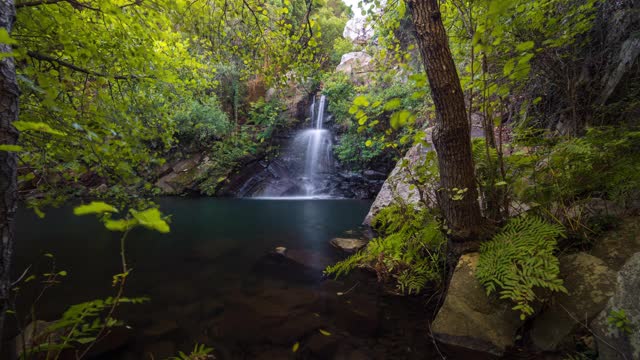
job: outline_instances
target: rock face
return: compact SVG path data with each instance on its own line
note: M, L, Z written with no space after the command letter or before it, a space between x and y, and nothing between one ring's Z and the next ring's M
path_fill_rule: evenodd
M336 68L336 72L342 72L350 76L352 80L362 82L366 81L366 75L374 70L372 65L373 59L370 55L363 51L356 52L347 53L342 56L340 64Z
M475 273L479 258L479 253L464 254L456 266L444 304L438 313L431 329L435 338L444 343L479 351L491 353L499 356L503 354L505 349L513 345L516 332L522 323L517 312L512 310L510 304L487 297L484 289L476 278Z
M349 20L348 20L343 31L343 37L350 40L356 44L365 44L373 35L373 29L371 25L367 24L366 19L362 17L355 17Z
M552 304L534 319L531 338L535 346L546 351L554 351L576 330L581 327L578 322L590 321L603 309L609 298L613 295L615 276L615 272L608 267L602 260L586 253L577 253L560 258L560 275L569 294L557 294Z
M198 180L206 173L207 167L210 162L210 158L199 153L191 155L187 158L171 164L166 164L158 170L159 178L155 185L161 189L163 195L176 195L188 192L193 192L197 191Z
M418 191L410 190L410 175L407 168L412 168L416 166L422 161L424 161L424 155L431 149L420 144L416 144L406 154L404 158L399 160L377 195L364 221L364 225L371 225L371 222L375 216L381 209L390 205L395 201L401 201L408 204L413 204L418 203L419 199ZM406 159L409 163L409 167L403 167L402 164Z
M348 253L352 253L357 251L366 245L366 241L361 239L345 238L335 238L330 241L331 245L344 251Z
M609 300L604 309L591 324L596 340L600 359L604 360L617 359L640 359L640 303L639 299L640 293L640 253L636 253L627 262L618 274L613 297ZM631 333L625 333L621 330L609 324L608 319L614 311L623 310L629 322Z
M596 242L592 250L593 255L603 260L608 266L614 270L619 270L632 255L640 251L640 218L636 217L632 217L624 220L620 226L607 234Z

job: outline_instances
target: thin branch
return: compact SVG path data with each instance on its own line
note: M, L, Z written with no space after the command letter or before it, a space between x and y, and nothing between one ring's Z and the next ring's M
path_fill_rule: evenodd
M10 288L12 288L16 285L22 281L22 280L27 274L31 268L31 265L29 265L24 271L21 276L19 276L17 280L15 280L12 284L11 282Z
M69 3L72 7L78 10L87 9L95 11L102 11L98 8L95 8L88 5L75 0L41 0L37 1L32 1L21 3L14 4L17 10L24 7L31 7L43 5L48 5L55 4L63 2Z
M71 63L51 56L39 53L32 51L28 51L27 55L34 59L47 62L54 63L78 72L99 77L103 77L112 78L118 80L128 80L146 78L153 78L148 76L128 75L112 75L105 73L98 72L82 68Z

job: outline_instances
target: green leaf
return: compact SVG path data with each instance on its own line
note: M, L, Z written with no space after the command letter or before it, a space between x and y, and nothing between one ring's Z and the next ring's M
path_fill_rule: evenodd
M512 58L505 63L503 70L503 74L506 76L512 73L513 70L515 66L515 60Z
M15 145L3 144L1 145L0 146L0 151L14 152L18 152L23 151L23 147L18 145Z
M43 132L55 135L63 136L67 134L65 133L51 128L48 124L41 122L17 121L12 124L20 131L36 131Z
M401 105L401 100L397 98L395 98L386 102L384 106L384 110L388 111L392 111L400 107Z
M104 222L105 227L109 230L112 231L118 231L123 232L128 230L132 228L139 223L134 219L127 219L111 220L109 219Z
M393 129L397 129L405 125L410 121L412 117L412 113L406 110L401 110L401 111L394 113L390 118L390 124Z
M17 41L10 36L6 28L0 28L0 44L4 44L11 45L17 44Z
M92 202L87 205L82 205L74 208L74 215L78 215L78 216L82 215L93 214L112 213L116 213L119 211L115 207L103 202Z
M367 98L364 96L359 96L354 99L353 104L357 106L362 106L366 107L369 106L369 102Z
M517 51L524 51L531 50L535 45L536 44L532 41L526 41L528 42L524 42L517 45L516 48Z
M131 213L136 220L137 220L139 224L148 228L162 233L166 233L170 232L170 228L166 221L162 217L161 212L156 208L152 208L139 212L131 209Z

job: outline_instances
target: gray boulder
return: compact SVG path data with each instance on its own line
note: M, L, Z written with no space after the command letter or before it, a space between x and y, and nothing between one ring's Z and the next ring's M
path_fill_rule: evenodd
M367 242L365 240L352 238L333 238L330 242L333 246L344 251L348 253L353 253L359 250L366 245Z
M357 81L364 82L367 77L366 75L374 70L373 61L373 57L362 50L357 52L353 52L347 53L342 56L340 64L336 68L336 72L342 72L350 76L352 80Z
M617 275L614 294L605 307L592 323L591 327L595 336L600 360L624 359L629 360L640 358L640 253L636 253L627 262ZM608 320L613 311L619 311L623 310L631 332L626 332L610 324Z
M506 302L493 298L487 297L485 290L476 278L475 273L479 258L479 253L464 254L460 259L454 272L444 304L438 313L431 329L435 338L444 343L474 350L486 352L500 356L508 347L513 346L516 332L522 324L519 318L519 313L511 309L511 305Z
M424 161L425 154L431 149L420 144L416 144L410 149L403 158L399 160L395 167L383 185L372 205L363 223L370 226L374 217L381 209L390 205L396 202L402 202L406 204L417 204L420 199L417 189L411 190L411 175L408 170L418 165L419 163ZM403 168L402 164L406 159L408 162L408 166Z
M577 253L560 258L560 275L569 294L560 293L556 295L548 308L544 310L535 318L531 334L531 338L535 346L546 351L553 351L558 349L569 337L576 330L596 316L605 306L609 298L613 295L615 276L615 272L608 267L603 261L586 253Z
M592 250L592 255L601 259L611 268L616 271L620 270L627 260L634 254L640 251L640 222L638 217L632 217L624 220L619 227L597 240Z

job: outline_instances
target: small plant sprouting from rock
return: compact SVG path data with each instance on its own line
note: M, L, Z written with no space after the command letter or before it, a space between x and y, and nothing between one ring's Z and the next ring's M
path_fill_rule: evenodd
M623 309L617 309L619 310L612 309L608 317L607 316L607 321L610 327L614 328L624 335L629 335L633 333L632 325L627 315Z

